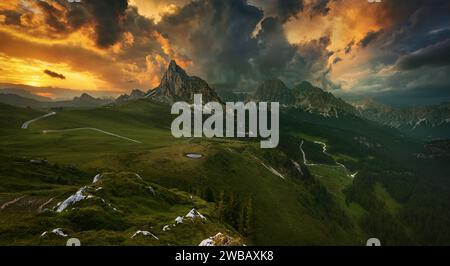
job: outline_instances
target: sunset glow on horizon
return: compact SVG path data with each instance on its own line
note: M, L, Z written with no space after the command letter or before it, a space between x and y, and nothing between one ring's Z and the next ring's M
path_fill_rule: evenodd
M402 57L448 39L448 20L443 17L446 11L450 11L449 4L435 0L439 5L426 5L419 0L410 2L387 0L380 3L371 3L367 1L325 0L291 0L287 1L237 0L222 1L212 0L191 1L187 0L135 0L101 1L85 0L78 4L60 0L35 1L29 0L13 0L0 4L0 68L4 74L0 77L0 83L6 83L58 87L76 90L103 90L125 92L138 88L145 91L156 87L168 63L173 59L190 73L206 80L212 85L216 84L237 90L251 91L266 78L279 78L291 86L306 79L326 90L347 93L361 92L371 94L380 92L369 88L378 87L383 90L402 90L407 87L406 76L413 78L418 75L400 71L394 66ZM67 78L56 78L43 73L46 68ZM434 13L434 20L423 20L424 14ZM424 39L429 32L435 32L430 42ZM426 71L427 76L445 70Z

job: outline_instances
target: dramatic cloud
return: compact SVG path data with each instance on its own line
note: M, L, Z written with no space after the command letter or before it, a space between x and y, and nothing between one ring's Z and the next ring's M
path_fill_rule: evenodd
M287 70L289 61L290 63L297 51L297 47L289 43L286 37L281 22L276 18L270 17L265 19L261 24L261 30L257 36L258 44L257 48L258 54L250 60L258 75L258 79L280 78Z
M330 10L330 9L328 6L330 0L314 0L311 9L311 16L318 15L327 16Z
M38 31L43 36L54 38L60 38L76 31L84 27L92 27L92 32L95 36L95 41L98 46L102 48L108 47L114 44L121 39L121 37L125 30L123 26L123 22L125 18L125 13L128 7L128 0L122 0L113 1L103 0L83 0L81 3L58 0L53 1L23 1L18 4L20 12L19 19L23 18L26 23L22 24L22 29L27 31L34 32ZM10 13L9 18L12 18Z
M407 55L403 56L399 58L396 65L402 70L410 70L419 68L425 66L437 67L442 66L450 65L450 39L445 40L445 41L426 47Z
M380 31L372 31L368 32L364 38L357 44L362 47L364 47L363 48L368 46L371 42L375 41L383 32L383 30L378 30Z
M192 2L173 14L165 16L158 25L160 33L169 40L176 50L194 62L191 70L195 73L199 73L211 83L231 83L235 84L252 75L252 70L249 60L257 55L257 41L252 35L263 16L263 12L257 8L249 5L243 0L226 1L218 0L202 0Z
M349 54L352 50L353 46L354 46L355 42L353 39L351 42L346 45L344 49L345 53L345 54Z
M38 6L44 14L45 16L45 21L50 28L56 32L58 32L58 33L67 31L66 25L63 21L59 20L64 16L64 14L63 10L58 9L54 6L44 1L37 1Z
M42 71L46 74L51 77L56 78L63 79L63 80L67 78L63 75L47 69L46 70Z
M12 10L9 5L4 11L0 3L0 35L5 42L0 43L0 52L5 54L14 65L10 65L10 73L17 72L11 68L19 68L18 62L23 59L39 60L44 63L46 68L60 68L55 64L64 64L66 72L78 72L77 79L72 75L67 85L73 87L78 85L75 80L89 80L88 86L126 90L135 85L147 90L156 86L163 68L171 58L180 59L176 51L171 50L170 44L157 32L153 21L139 14L136 7L128 6L128 1L85 0L80 3L70 3L66 1L52 1L11 1L10 6L15 4L20 23L12 23ZM6 78L12 82L17 82L17 76L12 74ZM33 84L43 84L49 79L33 80ZM26 83L31 83L29 78L23 77ZM16 61L10 59L11 56L17 57ZM131 85L130 80L136 81Z
M278 17L282 23L286 22L288 20L292 17L296 17L299 12L303 10L303 0L278 0L274 6L274 9L276 13L276 17Z
M262 8L266 17L274 17L278 19L282 23L286 23L289 19L297 17L300 12L304 10L304 5L303 0L250 0L249 3L254 6Z
M335 57L333 61L333 64L336 64L342 61L343 59L339 57Z
M289 87L306 80L336 93L357 94L378 94L393 101L400 95L412 94L435 100L435 95L450 95L449 90L444 90L449 74L450 2L443 0L387 0L377 4L366 1L340 0L156 0L84 0L80 3L70 3L65 0L11 0L0 2L0 66L2 70L1 82L25 83L30 85L67 86L76 90L82 83L90 89L123 91L138 88L145 90L157 86L162 73L173 58L190 73L200 76L216 87L238 90L254 90L263 79L281 78ZM67 76L65 81L43 73L41 69L55 69Z
M297 45L298 49L296 54L291 62L289 62L289 71L285 74L289 84L293 85L301 81L306 80L310 81L326 90L335 89L336 85L329 79L329 75L332 69L329 62L334 53L327 48L330 46L331 41L329 36L323 36L321 38Z
M95 31L97 35L97 44L101 47L106 47L115 44L119 40L121 36L124 31L123 24L124 16L128 6L128 0L117 0L113 1L105 0L89 0L84 4L87 4L87 8L91 11L95 22Z
M0 10L0 15L6 16L5 17L4 23L7 25L20 25L21 23L20 21L21 15L20 13L14 10Z

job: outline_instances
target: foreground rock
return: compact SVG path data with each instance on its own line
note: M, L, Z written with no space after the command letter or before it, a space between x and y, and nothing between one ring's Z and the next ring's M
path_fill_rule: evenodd
M234 238L227 235L219 232L216 235L202 241L199 245L200 246L242 246L243 244L241 239L239 238Z

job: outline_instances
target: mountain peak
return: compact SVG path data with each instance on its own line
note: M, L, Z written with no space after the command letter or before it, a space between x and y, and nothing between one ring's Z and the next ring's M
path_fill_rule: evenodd
M297 85L297 86L305 88L314 88L314 87L310 82L306 81L302 81L302 82Z
M169 64L168 69L175 69L179 67L175 60L172 59Z
M292 104L294 99L291 90L279 79L270 79L265 81L260 84L252 98L257 101L268 102L278 102L281 104Z
M339 98L335 97L332 93L325 91L318 87L317 87L306 81L304 81L297 85L293 89L293 93L295 97L296 101L295 105L304 109L312 113L314 112L329 117L338 117L339 113L343 111L350 114L356 115L357 113L356 109L351 105Z
M279 87L277 88L288 89L284 82L282 80L275 78L271 79L269 79L264 81L262 84L263 85L271 85Z
M187 74L184 69L177 64L175 60L171 60L169 64L168 68L166 72L166 74L179 74L185 76L187 76Z
M153 90L149 91L146 97L154 99L158 101L168 103L170 104L176 101L184 101L192 103L194 94L202 94L204 103L212 101L221 102L215 91L209 87L209 85L203 80L197 77L188 75L183 68L178 65L175 60L171 60L167 70L162 77L160 85Z
M293 90L293 92L295 96L299 96L307 92L317 94L328 93L318 87L316 87L309 82L307 81L303 81L295 86Z
M130 97L133 98L140 98L144 96L145 94L144 92L138 89L133 89L131 93L130 92Z
M74 99L85 100L91 100L96 99L90 95L86 93L82 93L79 97L75 97Z

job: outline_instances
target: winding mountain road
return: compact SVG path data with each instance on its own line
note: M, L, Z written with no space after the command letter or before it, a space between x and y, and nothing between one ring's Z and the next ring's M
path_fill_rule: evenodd
M53 112L46 114L37 118L24 122L21 127L23 129L28 129L29 125L32 123L44 118L49 117L57 114L55 113L57 112Z
M302 148L304 143L303 139L300 145L300 150L303 156L303 160L305 165L307 166L311 166L322 165L332 167L339 167L344 169L349 177L354 178L355 178L358 173L359 172L352 173L349 171L345 165L339 162L335 161L336 165L316 164L312 164L307 161L305 152L304 151ZM332 155L327 152L327 147L326 143L318 141L314 141L314 143L322 146L322 150L323 154L328 155L326 156L332 157Z
M136 143L142 144L142 142L140 141L129 138L113 133L96 128L88 127L84 127L82 128L63 129L61 130L44 130L42 131L44 134L49 133L68 132L84 130L89 130L96 131L101 133L119 138ZM23 129L28 129L28 128L30 124L39 120L45 118L55 115L56 115L56 112L52 112L47 114L28 121L24 122L21 127Z
M142 142L140 141L129 138L113 133L96 128L86 127L82 128L65 129L59 130L45 130L41 131L45 134L50 133L58 133L69 132L87 130L96 131L101 133L119 138L136 143L142 144Z

